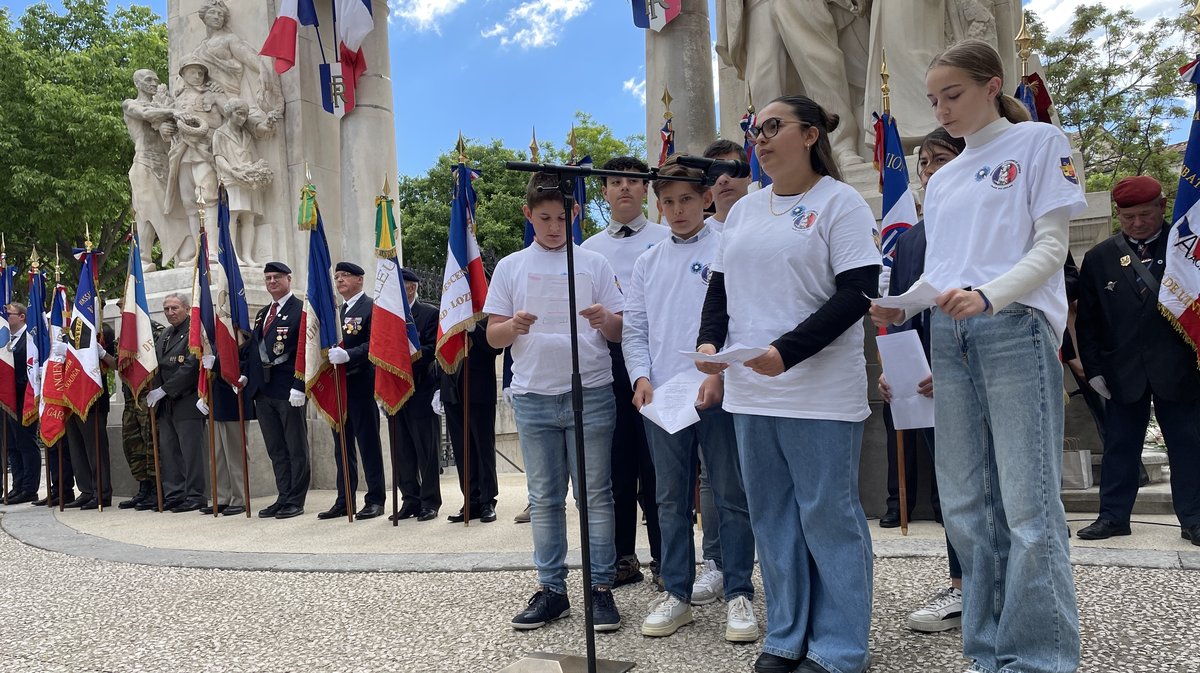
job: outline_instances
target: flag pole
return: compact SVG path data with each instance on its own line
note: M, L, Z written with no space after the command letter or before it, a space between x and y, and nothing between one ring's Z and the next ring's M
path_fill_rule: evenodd
M8 417L6 413L0 413L0 433L3 433L0 437L0 494L3 504L8 505L8 472L9 468L8 447ZM5 241L2 234L0 234L0 260L5 260L0 266L0 271L6 286L11 282L8 276ZM8 347L9 343L0 344L0 347ZM8 298L4 297L1 301L7 302ZM7 303L2 307L7 311Z
M463 384L463 437L462 441L463 477L461 487L463 495L463 519L464 527L469 527L471 515L470 508L470 495L471 491L470 482L470 433L469 356L471 337L469 330L463 334L464 340L463 360L460 364ZM464 139L460 133L458 142L459 162L466 167L468 161ZM572 128L572 144L574 140L574 133ZM468 219L468 226L472 226L472 222Z
M337 434L340 446L343 471L343 478L344 496L347 518L350 523L354 523L354 497L351 491L347 445L345 436L346 432L346 414L345 403L342 397L342 388L337 364L332 364L338 416L338 429Z
M243 388L239 386L236 391L236 397L238 408L240 433L242 449L243 477L243 484L245 507L245 514L246 518L251 518L251 504L250 483L248 471L248 449L245 414L243 403Z
M209 410L207 418L212 498L211 504L213 518L219 516L216 461L213 386L213 378L211 370L202 369L200 375L205 377L206 382L204 398ZM207 278L209 269L208 251L210 250L207 236L205 218L206 202L198 188L197 201L201 243L205 248L200 252L205 255L206 273ZM199 331L203 339L204 326L200 325ZM203 307L201 307L201 318L203 315Z
M99 419L93 416L94 406L89 411L89 416L92 416L93 436L96 458L96 467L94 493L97 503L98 512L104 512L102 478L102 455L100 439ZM95 335L98 345L102 334L101 322L102 318L99 297L99 288L97 287L94 301L95 327ZM90 238L90 229L85 221L85 256L91 256L92 250L92 242ZM92 271L94 279L99 274L94 256L92 260Z
M62 441L55 442L57 446L58 468L58 482L59 486L58 503L60 513L65 511L64 481L65 477L65 469L63 453L64 449Z
M62 443L61 439L55 443L58 466L58 482L59 486L58 503L59 511L64 513L65 509L64 487L65 469ZM61 278L59 249L56 243L56 255L54 267L54 293L52 296L51 307L53 307L57 297L58 287ZM57 372L59 380L57 385L61 388L61 368ZM43 385L43 397L44 395L44 383Z
M398 502L398 487L397 456L397 431L396 414L386 414L388 425L390 458L392 470L392 516L390 517L393 527L397 527L399 519L398 516L399 507Z
M155 475L156 489L157 511L162 514L164 508L160 461L159 439L158 435L156 417L156 409L148 409L148 413L150 425ZM135 397L134 404L138 404L138 400Z

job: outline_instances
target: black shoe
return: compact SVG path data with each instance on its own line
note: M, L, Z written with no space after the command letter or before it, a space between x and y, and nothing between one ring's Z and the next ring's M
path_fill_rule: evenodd
M346 517L347 514L345 506L334 505L329 510L323 511L317 514L317 518L320 520L326 520Z
M185 501L175 505L169 511L173 513L183 513L197 511L201 509L204 505L197 501Z
M47 497L33 501L31 504L38 507L43 507L47 506L50 502L51 498Z
M246 510L245 506L235 505L227 505L222 508L219 513L223 516L232 516L244 514Z
M133 497L127 500L119 502L117 506L121 509L132 509L138 504L144 501L149 497L154 494L154 482L149 480L142 480L139 484L139 490Z
M207 506L200 507L198 511L202 514L210 516L214 514L214 507L205 505ZM215 509L216 514L222 514L229 505L219 505Z
M764 652L759 655L754 664L754 669L755 673L790 673L797 670L803 660L797 659L792 659Z
M497 517L494 505L487 504L483 506L480 511L479 520L484 523L490 523L496 521Z
M274 518L279 511L283 506L281 502L276 502L258 512L258 518Z
M600 589L593 587L592 592L592 605L593 629L597 632L610 632L618 630L621 625L621 620L611 591L607 589Z
M81 495L80 496L66 503L65 508L81 508L81 507L94 499L91 495Z
M458 512L447 517L447 520L452 523L464 523L464 511L461 507ZM481 507L472 504L470 508L472 516L472 520L478 520L482 517L480 515Z
M79 506L80 511L89 510L98 510L100 505L99 501L93 498Z
M421 522L432 520L438 516L438 510L431 508L422 508L417 516L417 520Z
M899 511L889 509L880 518L879 523L879 527L884 528L896 528L900 526L900 518Z
M394 521L417 517L421 511L419 507L415 505L409 505L405 504L399 509L397 513L389 516L389 521Z
M378 517L382 515L384 511L382 505L367 503L355 515L356 519L370 519Z
M1190 541L1193 545L1200 546L1200 524L1198 524L1181 528L1181 538Z
M35 501L38 493L25 491L17 493L9 498L8 503L9 505L22 504Z
M279 509L275 515L275 519L287 519L296 517L302 515L304 512L303 508L295 505L285 505Z
M157 498L157 494L152 492L149 497L134 506L134 511L143 511L156 510L158 509ZM164 502L164 511L166 511L166 502Z
M176 499L164 499L163 508L162 512L168 512L173 511L173 509L185 503L185 499L181 498ZM155 508L157 509L157 505Z
M541 588L529 599L527 607L512 619L509 625L518 630L530 630L542 627L552 621L570 616L570 605L568 597L564 594L557 593L547 588Z
M1117 536L1127 536L1131 535L1131 530L1129 524L1120 524L1101 518L1090 525L1078 531L1077 537L1082 540L1102 540Z
M636 556L625 557L618 560L616 574L612 587L615 588L630 584L639 583L644 580L644 575L640 570L640 563Z
M829 673L826 669L810 659L805 658L796 669L796 673Z

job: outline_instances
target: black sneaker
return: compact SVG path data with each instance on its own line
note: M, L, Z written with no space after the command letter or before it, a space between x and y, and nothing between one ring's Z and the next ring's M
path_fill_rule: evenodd
M641 583L644 579L644 575L640 569L640 562L636 556L629 556L618 559L616 574L612 586L615 588L635 583Z
M608 589L592 588L592 606L593 628L595 632L609 632L618 630L621 625L621 621L612 592Z
M564 594L557 593L543 586L529 600L526 608L512 619L511 626L518 630L530 630L539 628L555 620L570 616L570 606L568 597Z

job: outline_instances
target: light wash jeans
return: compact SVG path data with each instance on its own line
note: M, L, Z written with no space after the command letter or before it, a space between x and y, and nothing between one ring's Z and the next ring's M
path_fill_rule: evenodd
M859 497L859 464L863 423L733 414L744 480L763 581L768 625L763 652L794 659L807 657L831 673L862 673L868 666L868 645L873 589L873 554L869 530Z
M1041 311L1014 303L996 314L956 321L935 310L932 321L932 368L934 373L937 453L935 459L946 531L962 565L964 602L962 620L964 657L975 661L972 670L988 673L1070 673L1078 669L1080 654L1078 615L1067 541L1068 530L1060 495L1064 412L1062 368L1057 355L1058 341Z
M719 527L724 567L724 595L727 601L742 595L753 600L754 540L742 480L736 439L731 415L718 407L699 411L700 421L672 435L653 423L646 420L645 426L656 475L656 495L659 521L662 533L662 546L659 572L663 579L666 591L685 603L690 603L695 575L695 546L692 516L695 505L695 482L700 451L710 469L709 478L719 516L702 522L705 527Z
M533 561L537 569L540 584L559 593L566 593L566 561L567 543L565 500L569 480L577 506L580 498L576 477L578 470L571 394L543 395L528 393L513 396L513 409L525 465L534 545ZM583 390L586 495L588 507L592 586L612 586L616 563L610 453L611 441L615 420L615 405L611 386Z

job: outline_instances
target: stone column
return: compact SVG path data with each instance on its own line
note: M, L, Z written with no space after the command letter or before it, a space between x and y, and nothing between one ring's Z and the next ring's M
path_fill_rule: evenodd
M375 198L379 193L386 175L394 198L397 179L397 170L392 81L390 74L388 23L389 10L387 0L373 0L373 10L376 26L366 39L362 48L369 68L357 82L355 109L341 120L341 224L338 243L330 242L335 262L341 259L352 261L366 268L374 268L374 249ZM397 253L402 254L399 239Z
M738 77L736 69L718 60L718 72L719 86L718 105L719 109L718 122L718 129L722 138L729 139L740 144L743 142L743 131L740 126L741 120L746 111L748 103L748 91L745 81Z

